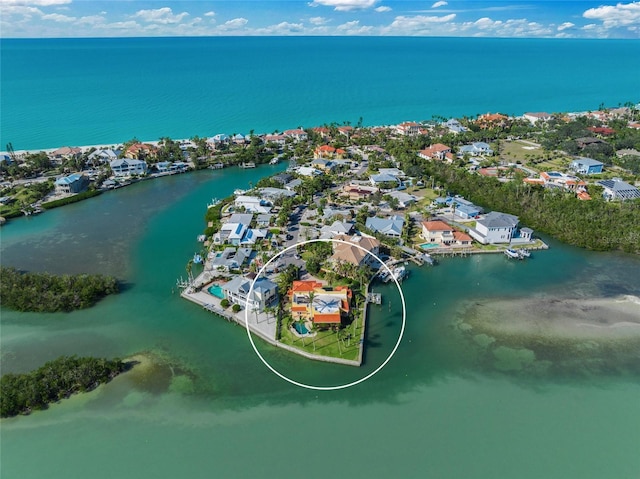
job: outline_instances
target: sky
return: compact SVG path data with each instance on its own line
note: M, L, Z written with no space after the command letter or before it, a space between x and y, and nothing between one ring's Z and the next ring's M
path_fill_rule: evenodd
M621 38L640 39L640 1L628 2L565 0L447 0L416 1L412 0L291 0L152 1L120 0L101 1L88 0L0 0L0 38L201 36L305 35L310 36L402 36L592 38Z

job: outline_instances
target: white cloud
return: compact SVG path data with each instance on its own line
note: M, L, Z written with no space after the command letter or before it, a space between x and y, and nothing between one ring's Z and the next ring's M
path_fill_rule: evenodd
M172 8L165 7L158 9L140 10L132 16L136 18L141 18L144 22L163 24L176 24L181 22L186 17L190 15L186 12L183 12L179 14L173 14Z
M314 25L323 25L329 22L329 21L327 18L323 17L311 17L310 19L309 17L309 22Z
M66 15L55 13L51 13L53 14L46 14L41 17L44 20L50 20L56 22L68 23L73 22L77 20L76 17L71 17Z
M204 16L209 17L215 16L215 12L213 11L209 11L205 13Z
M248 22L248 20L244 18L240 17L241 18L236 18L228 21L223 24L219 28L223 30L229 30L238 29L244 27Z
M321 6L325 6L332 7L337 11L348 11L360 9L365 9L373 7L380 0L313 0L309 5L313 7Z
M274 25L269 26L265 28L257 29L255 33L261 35L267 34L272 35L286 35L299 34L304 32L304 25L300 23L281 22L281 23Z
M444 1L441 0L434 3L431 7L432 8L437 8L448 5L448 2Z
M375 11L380 13L385 12L391 11L392 10L391 7L385 6L381 6L374 9Z
M363 35L370 34L373 29L371 26L360 26L359 20L355 20L353 21L347 22L336 27L336 29L340 34L345 35Z
M412 34L429 33L433 26L436 25L446 23L451 21L457 16L454 14L450 14L445 16L425 16L421 15L415 16L397 16L391 24L385 29L386 33L395 34Z
M583 17L592 20L598 20L602 21L605 28L610 28L640 24L640 2L633 2L626 4L619 3L614 6L600 6L596 8L590 8L583 13Z
M561 31L574 27L575 25L575 24L570 22L565 22L563 23L557 27L558 32L559 31Z

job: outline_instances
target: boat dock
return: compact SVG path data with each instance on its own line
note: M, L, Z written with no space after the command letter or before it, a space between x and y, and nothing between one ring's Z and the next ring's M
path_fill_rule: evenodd
M367 294L367 299L366 297L367 302L368 302L379 305L382 303L382 294L378 293L371 292Z
M245 169L252 168L256 168L256 166L255 162L244 162L238 166L241 166L239 167Z

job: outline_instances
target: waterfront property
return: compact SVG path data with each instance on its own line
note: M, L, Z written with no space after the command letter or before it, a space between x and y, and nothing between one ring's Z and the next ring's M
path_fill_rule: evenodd
M333 238L341 242L333 242L333 254L330 259L335 262L343 261L359 267L376 265L377 261L370 253L378 256L381 243L375 238L369 236L359 235L348 236L344 235L338 235Z
M426 221L422 222L422 236L428 243L442 245L447 245L452 244L455 240L453 235L454 229L448 224L443 221L437 220L432 221Z
M499 212L490 212L482 218L477 220L475 228L470 228L469 233L475 240L483 244L508 243L517 235L517 231L519 220L517 216Z
M308 320L317 325L323 325L340 324L343 318L349 314L352 297L352 290L345 286L337 286L333 288L326 287L321 283L314 280L309 280L305 281L294 281L291 288L288 293L291 304L291 311L293 319L299 319Z
M237 276L225 284L220 285L226 299L232 303L237 304L252 311L262 312L277 300L278 296L277 285L268 279L260 276L255 282L251 296L249 298L249 291L253 280L255 276L249 275L245 277Z
M118 159L110 162L110 167L115 177L129 177L135 175L143 175L147 173L147 164L145 161L136 159Z
M74 173L65 177L58 178L55 182L55 189L57 193L62 194L72 194L79 193L83 191L88 187L89 183L89 178L85 175L81 173Z

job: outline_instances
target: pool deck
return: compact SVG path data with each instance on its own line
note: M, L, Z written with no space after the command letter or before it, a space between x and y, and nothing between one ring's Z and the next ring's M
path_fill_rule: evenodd
M271 345L284 349L309 359L326 362L351 366L360 366L362 363L364 344L364 337L366 326L366 302L365 305L365 326L362 333L360 346L359 355L357 360L349 360L338 358L313 354L282 343L276 339L277 319L272 315L250 313L248 318L249 330L254 334L258 336ZM200 291L195 291L193 287L188 287L181 293L181 297L201 306L204 309L236 323L244 328L246 327L245 309L235 313L229 308L225 309L220 306L221 300L209 293L204 289ZM201 275L194 280L194 284L201 284L204 279Z

